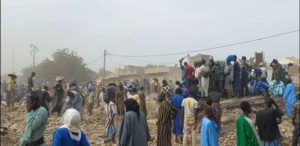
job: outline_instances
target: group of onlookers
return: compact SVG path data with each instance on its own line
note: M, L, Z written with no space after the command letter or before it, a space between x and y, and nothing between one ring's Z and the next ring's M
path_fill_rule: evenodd
M80 131L80 123L83 119L84 109L84 105L86 105L89 116L92 116L94 107L100 107L104 109L106 119L104 137L104 143L115 143L122 146L145 146L154 138L150 136L147 120L148 111L146 105L146 96L151 96L158 101L157 120L156 124L157 128L157 133L156 140L158 146L168 146L172 145L172 132L176 143L186 146L191 145L196 145L197 141L198 131L200 131L200 146L219 146L219 135L222 128L221 118L222 112L220 104L221 99L227 97L241 97L251 95L265 95L265 104L264 109L257 112L255 121L252 121L249 115L252 111L251 106L248 102L241 102L240 107L243 113L236 121L236 125L237 145L249 145L258 146L262 145L281 146L280 133L278 125L282 120L284 113L276 103L273 96L281 96L285 102L285 111L287 118L292 118L292 124L294 125L293 140L293 146L297 145L300 134L300 109L299 111L300 100L296 101L297 97L295 87L292 82L276 59L272 61L271 66L273 70L271 83L267 81L267 70L263 63L251 70L247 63L246 57L242 57L240 63L235 55L229 55L226 59L224 64L220 61L214 61L213 57L210 57L208 63L204 60L195 63L193 67L186 62L182 65L183 59L180 60L182 75L182 81L176 81L176 87L166 80L162 80L161 83L155 78L149 84L149 94L146 93L144 86L135 84L127 85L123 83L110 83L106 86L102 81L92 82L88 82L80 88L75 79L69 82L67 86L63 83L64 77L59 75L56 78L56 84L53 88L53 95L49 90L48 86L45 85L38 89L34 86L33 79L35 75L34 71L28 79L28 85L27 94L25 99L27 112L25 118L26 127L20 145L24 146L29 145L45 145L44 132L47 126L47 120L50 115L57 112L58 116L62 115L62 126L54 131L51 143L54 146L68 146L79 145L86 146L90 145L84 132ZM7 106L12 110L14 103L14 90L17 76L13 74L9 74L10 78L7 83Z

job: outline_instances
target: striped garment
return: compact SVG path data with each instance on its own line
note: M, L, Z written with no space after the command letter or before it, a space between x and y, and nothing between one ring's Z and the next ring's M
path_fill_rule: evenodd
M43 107L41 106L35 110L28 113L26 113L26 119L25 117L26 125L24 133L20 146L24 146L29 143L37 140L44 136L44 132L46 128L47 124L48 116L48 111ZM42 146L45 144L41 145Z
M171 142L172 124L172 115L173 113L171 105L169 101L165 100L163 100L159 108L158 114L157 129L157 146L171 146Z

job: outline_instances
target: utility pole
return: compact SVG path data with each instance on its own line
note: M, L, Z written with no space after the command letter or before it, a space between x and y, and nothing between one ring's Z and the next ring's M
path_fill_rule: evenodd
M37 51L38 53L39 49L33 44L31 44L30 47L34 49L32 50L31 51L31 55L33 55L33 67L35 67L35 56Z
M106 73L105 74L106 70L106 58L107 52L105 48L104 53L104 58L103 71L103 81L105 81L105 77Z
M12 58L11 62L12 72L15 72L15 51L16 50L12 49L12 57L10 58Z

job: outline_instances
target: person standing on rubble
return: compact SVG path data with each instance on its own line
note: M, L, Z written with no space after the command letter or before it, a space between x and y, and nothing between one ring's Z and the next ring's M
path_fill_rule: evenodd
M141 86L139 91L138 92L139 97L141 101L140 108L140 109L145 115L147 118L147 111L146 102L146 98L144 88L145 87Z
M233 66L233 92L235 97L239 97L239 98L241 97L240 93L241 89L241 68L239 62L237 60L237 56L235 55L233 55L233 63L234 61Z
M93 87L92 83L89 83L87 87L87 91L88 101L88 112L90 117L92 115L93 105L94 107L95 92L94 85Z
M140 107L141 103L141 100L138 93L137 94L137 89L134 87L133 87L131 92L131 96L128 98L131 98L135 100L136 100Z
M188 97L184 99L183 98L182 105L182 111L181 109L182 116L183 130L183 146L189 146L188 141L188 137L191 136L192 138L191 142L193 146L197 145L196 144L196 130L198 122L198 112L199 106L198 102L195 98L195 94L197 93L191 92L190 92Z
M170 97L171 96L167 95L169 93L162 93L159 98L160 106L159 106L157 123L157 146L171 146L172 144L172 136L171 138L172 130L171 132L172 124L172 117L174 114L174 108L173 108L169 99Z
M162 86L161 93L159 94L163 94L163 93L170 96L171 97L167 97L169 98L172 97L174 93L172 92L174 92L172 88L167 82L165 79L163 80L162 81Z
M284 77L284 70L282 66L277 60L278 59L273 59L273 60L270 65L271 66L273 70L272 77L272 81L275 80L278 82L281 81L283 81Z
M205 98L208 97L210 83L209 85L210 82L210 78L209 76L210 74L210 70L208 65L207 65L205 60L203 59L202 58L201 65L199 71L201 77L200 80L200 85L202 92L201 96Z
M62 83L64 79L64 77L59 75L59 76L56 77L57 84L55 85L54 90L55 90L54 97L54 101L51 101L54 103L54 107L52 108L51 113L57 112L58 114L58 116L60 116L62 109L64 103L63 102L64 91Z
M181 73L181 78L182 82L186 85L186 70L182 63L184 58L181 58L179 61Z
M285 101L285 111L288 118L291 118L292 116L292 114L293 106L296 101L296 93L295 88L291 80L292 79L287 78L286 77L285 82L287 85L286 84L285 90L283 96L283 97Z
M212 71L211 73L210 71L209 78L210 78L209 85L210 85L209 88L209 92L213 91L216 87L215 86L213 83L212 77L213 77ZM214 60L214 58L215 57L211 56L210 55L208 65L211 72L212 70L216 64Z
M224 70L224 79L225 77L224 84L224 89L226 92L226 94L228 98L232 98L232 91L233 93L232 89L233 75L233 67L231 63L231 62L233 58L232 54L231 56L230 54L226 59L226 64Z
M260 68L261 72L261 76L259 77L263 78L268 79L268 76L267 69L264 65L264 63L260 62L262 63L259 63Z
M189 88L191 85L192 80L195 72L195 69L190 65L186 62L184 62L184 65L186 73L185 80L187 88Z
M119 139L120 143L118 144L121 146L148 146L148 141L150 141L150 135L146 118L143 112L140 112L139 106L135 99L128 99L124 102L126 109L126 114L125 112L124 118L121 125Z
M249 74L248 70L249 68L247 63L246 56L242 56L241 69L241 89L240 93L241 91L240 95L241 97L246 96L248 96L249 95L248 90L248 80Z
M220 61L216 61L214 66L213 67L211 71L212 73L212 78L211 78L213 85L214 89L213 87L213 91L221 92L223 90L224 74L223 76L224 68L220 65Z
M249 118L249 114L251 113L251 108L250 104L246 101L244 101L240 103L240 107L243 112L243 114L238 118L236 122L236 126L237 130L236 129L237 141L237 145L240 146L260 146L260 140L253 121Z
M16 95L15 93L17 85L16 84L16 80L17 76L13 73L7 75L10 77L7 82L7 105L9 109L9 110L13 110L14 108L15 97Z
M32 72L30 77L28 79L28 92L35 90L34 89L34 81L33 80L36 74L35 72Z
M212 107L207 105L205 108L204 114L204 118L202 119L201 126L201 146L219 146L219 139L218 141L219 130L220 130L218 126L214 120L213 119L214 116L213 109Z
M265 109L262 110L257 112L256 115L256 119L255 124L258 130L258 133L261 140L262 145L279 146L281 145L281 139L280 141L281 136L280 131L278 125L280 122L283 115L283 113L272 98L266 98L265 101Z
M116 95L117 94L116 104L117 106L117 112L119 116L123 116L125 112L125 107L124 103L125 99L125 94L124 87L122 83L121 82L118 86L117 91Z
M44 107L40 106L39 101L39 92L35 91L33 91L27 95L26 100L26 107L27 111L25 119L25 130L23 136L21 140L20 146L45 146L44 135L45 129L46 131L48 116L48 112Z
M83 120L83 97L77 89L76 91L77 87L77 84L73 82L69 85L70 87L69 91L67 93L67 97L64 104L63 109L63 111L66 111L68 109L73 108L80 112L82 118Z
M124 105L125 97L125 91L124 86L121 81L118 85L116 96L116 100L117 114L115 118L116 118L115 122L116 121L115 125L116 129L116 136L117 136L121 135L120 134L120 130L123 118L124 118L125 110L125 103ZM119 138L117 137L116 139L116 143L119 144Z
M104 100L106 104L106 121L107 119L105 126L105 136L106 138L104 142L107 143L116 142L116 140L115 138L117 130L119 130L120 129L116 129L116 121L117 109L116 105L112 99L113 98L105 97Z
M173 134L175 135L175 139L176 143L182 143L183 137L183 126L181 122L182 116L181 112L182 108L182 102L184 98L182 95L182 90L179 86L175 91L175 95L171 98L171 102L172 106L179 112L176 112L175 117L173 120Z

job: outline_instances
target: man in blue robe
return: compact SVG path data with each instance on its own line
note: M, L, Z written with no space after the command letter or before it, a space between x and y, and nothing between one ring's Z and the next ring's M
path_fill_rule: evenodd
M292 116L292 112L293 106L296 101L296 95L295 88L293 84L290 79L286 79L285 81L287 85L284 92L283 97L285 101L285 111L288 118L291 118Z
M176 115L174 120L173 118L173 133L175 136L176 143L181 143L183 139L182 140L183 136L183 126L181 121L182 117L182 115L180 111L182 110L182 102L184 98L181 94L182 93L182 89L181 88L177 88L175 91L175 95L172 97L171 102L172 106L177 109Z
M233 55L233 62L234 60L233 69L233 92L235 97L240 97L241 83L241 68L239 62L237 60L237 56L235 55Z
M200 146L219 146L218 137L219 130L218 126L213 120L213 116L214 116L212 107L211 107L207 105L206 109L205 110L205 115L202 121L201 132L201 140Z

